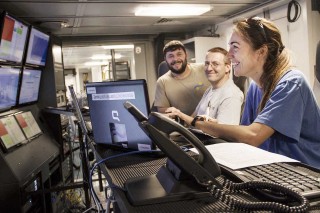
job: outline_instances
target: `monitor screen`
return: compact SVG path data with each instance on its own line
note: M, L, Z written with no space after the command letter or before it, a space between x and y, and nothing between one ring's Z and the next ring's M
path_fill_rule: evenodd
M98 144L103 144L115 147L137 150L153 150L155 147L150 139L139 126L135 119L124 107L124 102L129 101L138 107L144 115L148 115L150 111L149 106L150 106L149 101L146 83L145 80L125 80L123 81L99 82L86 84L86 89L91 121L94 141Z
M18 104L23 104L32 103L38 101L39 92L41 76L41 70L33 69L25 69L27 68L23 69L22 77L22 81L20 89L19 100Z
M12 62L17 64L21 64L22 62L24 52L26 44L26 42L28 31L28 26L5 13L5 15L3 16L1 32L0 51L0 61L2 61L8 63Z
M22 143L27 142L27 140L20 127L18 124L18 123L14 116L6 116L8 117L4 117L0 118L0 134L1 142L5 151L13 147Z
M6 109L10 109L12 107L16 105L18 87L19 83L20 73L20 69L8 67L0 67L0 110Z
M36 137L40 135L42 132L31 111L25 111L27 112L23 112L15 114L16 119L18 122L21 128L25 134L28 139L31 139Z
M39 66L45 66L47 56L49 41L50 36L32 27L31 30L29 38L27 54L26 59L26 64L34 65Z

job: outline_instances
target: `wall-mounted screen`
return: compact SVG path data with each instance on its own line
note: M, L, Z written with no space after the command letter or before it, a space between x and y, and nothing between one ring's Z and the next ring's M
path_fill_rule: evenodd
M0 67L0 110L9 109L11 108L9 107L15 106L17 102L17 94L19 82L20 74L20 69L8 67Z
M25 142L27 142L27 140L14 116L6 116L8 117L4 117L0 118L0 134L1 142L5 151L6 151L11 148Z
M26 64L40 66L45 66L47 56L49 41L50 36L32 27L30 33L28 44L28 47L26 59Z
M15 114L15 116L20 126L28 139L32 139L40 135L42 132L30 110L25 112L23 112Z
M38 101L39 92L41 76L41 70L33 69L28 69L24 68L22 74L22 80L20 90L18 105L32 103Z
M27 37L28 31L28 26L25 24L19 21L6 13L5 12L2 16L1 34L0 49L0 61L7 63L12 63L21 64L22 62L24 52L26 44Z

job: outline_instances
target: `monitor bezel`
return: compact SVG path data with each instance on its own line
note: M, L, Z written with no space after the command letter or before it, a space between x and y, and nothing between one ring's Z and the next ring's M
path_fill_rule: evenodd
M28 141L31 141L36 138L43 134L43 132L36 119L32 113L32 111L31 110L27 110L25 111L20 111L16 113L13 114L17 122L21 129ZM28 114L26 113L30 113L31 115L31 116L36 123L37 127L39 128L40 132L38 132L29 137L28 136L27 134L21 125L18 118L17 119L17 115Z
M14 150L22 145L29 142L28 141L28 140L25 134L21 128L21 127L16 119L16 117L12 114L7 114L9 115L1 116L0 115L0 122L2 122L1 120L9 117L12 117L15 121L23 136L24 136L24 140L21 141L13 145L14 146L7 147L1 138L0 136L0 139L1 147L4 153L10 152Z
M46 33L38 28L34 26L30 25L30 27L27 42L27 47L25 52L25 56L24 65L28 67L39 68L44 68L46 65L48 57L49 48L51 40L51 38L50 34ZM48 36L47 49L45 58L46 58L44 65L35 63L29 61L30 57L29 50L32 51L29 49L30 47L31 42L30 42L32 38L31 37L33 30L37 31L38 32L43 34L44 35Z
M143 86L144 93L146 104L147 113L149 114L151 110L150 107L149 95L146 80L144 79L130 79L128 80L111 81L99 82L91 82L86 84L86 89L88 102L89 102L89 98L88 96L90 92L88 94L88 88L93 87L102 87L106 86L109 87L118 86L137 85ZM95 141L99 145L113 149L128 150L134 150L136 151L137 149L130 147L123 147L120 142L119 144L107 143ZM155 144L152 141L150 137L151 145L151 150L155 150L156 148ZM92 116L90 109L89 105L90 117ZM94 136L94 132L93 130L93 134Z
M0 112L3 112L8 111L12 109L17 107L19 93L21 84L22 72L22 68L17 66L4 66L0 65L0 68L17 69L15 70L19 71L18 77L18 81L16 94L15 103L10 106L4 107L0 107Z
M28 67L24 66L26 67L22 67L20 75L20 79L18 91L17 96L16 102L16 106L20 107L34 104L38 102L39 100L41 84L41 81L43 73L43 69L36 68L32 67ZM23 84L24 76L24 71L26 70L32 70L39 71L40 73L40 80L39 84L37 97L36 100L22 103L20 103L20 98Z
M25 26L26 26L27 30L24 45L22 52L21 60L19 62L5 59L0 59L0 63L4 65L16 66L20 66L23 65L25 56L26 54L28 40L28 36L30 32L30 24L26 22L6 11L4 11L1 13L1 17L0 34L0 45L2 40L2 35L4 28L5 17L7 16L12 19L19 22Z

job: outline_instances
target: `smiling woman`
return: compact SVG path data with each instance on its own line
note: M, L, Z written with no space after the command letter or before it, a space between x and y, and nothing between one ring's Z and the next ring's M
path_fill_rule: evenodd
M241 125L225 125L212 122L200 121L196 122L196 127L209 134L232 141L236 141L258 146L269 151L290 157L315 167L320 168L320 158L318 151L320 148L320 131L310 131L310 126L320 126L320 110L310 87L303 74L298 70L293 69L290 60L289 54L282 42L280 32L273 22L261 18L252 18L241 21L236 24L232 35L229 42L230 46L229 55L234 66L235 75L246 76L252 78L254 82L251 83L247 95Z

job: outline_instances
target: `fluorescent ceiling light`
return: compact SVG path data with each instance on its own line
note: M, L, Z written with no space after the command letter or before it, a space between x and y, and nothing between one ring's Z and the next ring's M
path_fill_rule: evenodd
M103 46L103 49L133 49L134 47L134 45L132 44L128 44L130 45L113 45Z
M138 7L135 13L135 16L153 16L166 17L187 16L193 16L200 15L209 11L210 11L211 7L210 5L206 4L155 4L151 5L144 5L140 7Z
M101 60L108 59L110 60L112 58L111 55L101 54L96 54L92 56L91 59L94 60ZM120 59L122 57L121 54L117 53L115 53L115 59Z
M107 65L108 63L108 61L88 61L90 62L85 62L84 65L87 66L94 66Z

